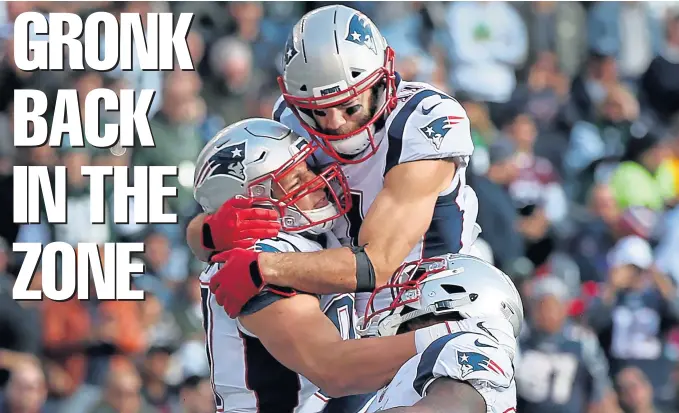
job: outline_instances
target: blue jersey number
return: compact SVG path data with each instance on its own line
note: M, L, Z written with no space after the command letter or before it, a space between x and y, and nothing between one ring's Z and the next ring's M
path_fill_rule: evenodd
M330 305L326 308L325 313L327 317L331 320L338 330L343 340L352 339L356 339L354 324L354 312L355 300L353 296L348 294L344 294L334 298Z

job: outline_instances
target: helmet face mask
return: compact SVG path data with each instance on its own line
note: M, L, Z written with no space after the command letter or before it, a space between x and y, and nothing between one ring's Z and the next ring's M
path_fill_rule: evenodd
M306 166L307 159L311 156L317 146L311 143L305 146L287 162L275 171L254 180L248 186L248 197L252 198L257 205L271 206L278 212L283 230L290 232L310 232L316 234L326 232L332 228L335 219L347 213L351 206L351 198L348 183L339 165L335 163L326 167L312 178L298 185L293 190L286 190L285 182L287 177L297 169ZM306 197L318 191L324 191L325 204L313 209L303 209L296 205ZM274 197L274 187L278 188L283 194L278 197Z
M367 302L363 320L359 320L358 330L368 332L373 325L380 329L380 324L386 321L388 329L394 331L390 334L386 333L382 327L379 335L393 335L401 324L401 319L396 325L388 319L393 316L399 317L405 307L420 302L422 291L422 282L429 277L446 270L447 266L444 258L438 257L432 257L402 264L395 272L388 283L375 289ZM378 294L385 290L390 290L393 300L389 306L379 309L375 308L374 301Z
M285 48L284 71L278 82L285 100L306 131L318 141L322 149L330 156L343 163L360 163L375 154L380 145L375 136L375 124L396 107L396 76L394 68L394 53L372 22L360 12L344 6L328 6L313 11L304 16L292 31ZM351 132L340 134L329 134L320 129L311 111L332 108L347 102L371 90L377 92L375 109L370 114L370 119Z

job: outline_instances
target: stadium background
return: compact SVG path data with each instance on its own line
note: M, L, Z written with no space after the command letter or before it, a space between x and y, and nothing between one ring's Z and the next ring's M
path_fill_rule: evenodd
M0 399L0 412L21 413L51 412L212 413L213 409L204 351L197 280L200 264L192 261L184 240L184 226L198 210L191 196L192 163L205 142L224 125L250 116L268 117L278 93L276 83L281 51L289 29L302 14L327 2L220 3L2 2L0 9L0 179L2 200L0 252L0 386L6 387ZM454 95L467 109L476 146L469 178L479 197L482 236L497 265L517 279L529 310L533 280L550 275L560 279L558 296L576 323L588 324L593 298L612 287L625 287L613 274L615 265L656 263L645 276L647 288L670 292L656 297L671 304L676 294L665 282L679 278L679 47L679 2L651 3L592 2L386 3L351 2L374 20L397 54L397 69L405 79L430 82ZM13 64L12 22L19 13L30 10L76 12L85 16L94 11L130 12L167 11L196 13L189 44L198 72L20 72ZM12 90L36 87L51 96L60 88L76 88L83 99L88 90L101 87L157 90L150 117L157 148L150 150L134 150L117 157L104 150L42 147L18 150L12 144ZM10 295L21 257L11 255L11 242L103 242L140 240L146 244L146 274L135 279L136 286L147 291L146 302L14 302ZM90 225L87 182L76 172L80 164L112 165L179 165L178 195L168 206L180 216L180 225ZM633 351L618 350L617 369L636 364L641 370L628 370L624 402L636 399L637 406L628 411L641 411L648 395L654 393L657 407L669 412L675 409L676 319L671 311L659 328L649 328L646 317L632 317L624 327L632 331L627 347L657 337L663 344L658 356L638 364ZM68 224L13 226L10 213L13 165L68 165ZM624 235L640 237L608 254ZM37 273L33 289L41 283Z

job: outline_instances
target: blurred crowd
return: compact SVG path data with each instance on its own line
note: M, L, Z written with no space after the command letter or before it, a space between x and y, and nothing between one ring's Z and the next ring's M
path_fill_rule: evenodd
M279 93L276 83L285 38L299 16L327 2L0 2L0 204L5 206L0 217L0 393L0 413L213 413L197 277L203 266L194 260L184 241L185 224L199 211L191 192L194 162L203 145L223 126L248 117L269 117ZM516 371L521 412L583 412L588 411L679 412L678 383L679 255L679 2L497 2L351 2L373 19L397 54L397 69L406 80L429 82L455 96L470 116L475 147L468 180L478 194L482 244L487 257L521 284L527 315ZM20 12L74 12L85 16L95 11L126 12L193 12L195 16L188 41L196 72L150 72L114 70L110 72L19 72L13 61L12 23ZM94 148L13 147L13 89L36 88L53 97L58 89L76 89L83 102L87 92L100 87L157 90L149 118L157 148L129 150L122 154ZM22 257L11 254L11 242L81 242L144 242L146 251L136 258L145 264L145 273L133 279L135 287L147 291L144 302L65 301L15 302L10 295ZM179 175L165 184L178 188L178 196L168 200L167 209L179 215L179 225L139 225L132 218L129 224L90 224L88 181L78 173L80 165L178 165ZM12 225L12 165L67 165L68 219L66 224ZM116 122L115 113L106 113L101 123ZM40 288L41 276L38 270L30 288Z

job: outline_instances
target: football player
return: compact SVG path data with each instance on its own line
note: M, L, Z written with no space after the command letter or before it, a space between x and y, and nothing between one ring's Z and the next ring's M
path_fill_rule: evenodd
M237 319L231 319L218 307L208 285L222 264L210 264L200 276L207 356L210 364L216 405L219 412L298 413L317 412L325 409L329 397L373 392L383 386L404 362L437 338L447 334L448 328L445 323L404 336L383 339L355 340L354 294L315 295L295 294L288 290L271 286L249 301ZM346 180L337 164L328 165L316 175L306 163L313 150L306 140L278 122L265 119L249 119L232 125L218 133L199 154L194 181L194 196L206 211L213 211L228 200L274 209L281 215L282 230L277 237L256 241L255 250L275 253L320 251L324 245L339 246L338 240L329 231L336 219L346 213L349 204ZM370 396L332 400L330 406L339 411L351 413L364 405Z
M359 322L359 332L363 335L376 335L383 338L396 336L444 321L455 321L450 334L438 339L403 365L389 384L377 393L367 411L412 412L418 413L452 411L460 413L516 412L516 390L513 365L517 340L523 321L523 307L518 291L508 276L483 260L463 254L449 254L444 256L421 260L404 265L385 288L396 298L389 307L375 311L372 296L365 318Z
M385 283L402 262L453 252L469 252L479 228L475 226L477 211L477 196L466 183L465 171L473 150L469 120L463 108L454 98L426 83L404 81L394 69L394 53L371 20L359 12L346 6L334 5L317 9L305 15L293 28L284 51L284 74L278 79L283 94L275 107L273 117L300 134L309 136L321 146L312 160L319 165L338 160L349 182L353 207L332 229L344 247L309 253L280 254L236 248L243 239L255 239L254 225L236 216L256 215L253 210L226 205L214 215L195 217L187 230L187 240L196 254L206 259L213 250L231 250L220 258L226 264L215 278L214 291L227 313L235 317L248 299L256 295L267 283L317 293L370 291ZM261 226L261 231L275 234L277 225ZM385 307L392 298L385 294L378 299Z

